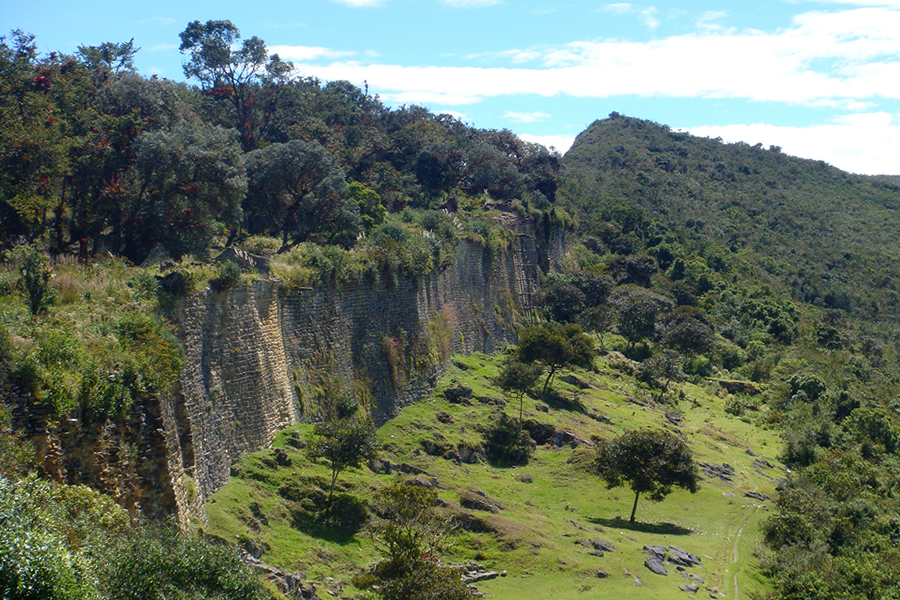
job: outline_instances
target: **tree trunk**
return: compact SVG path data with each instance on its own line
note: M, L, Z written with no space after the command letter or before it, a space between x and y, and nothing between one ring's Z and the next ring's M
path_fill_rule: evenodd
M635 494L635 498L633 507L630 519L630 523L634 523L635 519L636 510L640 493L641 492L636 492Z

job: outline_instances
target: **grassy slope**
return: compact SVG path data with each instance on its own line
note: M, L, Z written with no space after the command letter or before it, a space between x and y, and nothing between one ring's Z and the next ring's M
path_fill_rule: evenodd
M583 406L614 421L611 426L580 413L551 407L548 413L537 410L538 402L525 398L526 415L587 440L592 435L615 436L627 428L668 427L665 411L681 415L681 424L698 462L733 465L737 473L733 483L704 482L695 496L678 490L659 504L641 499L635 526L627 522L634 496L625 488L610 490L583 469L590 454L583 448L542 446L527 467L496 468L487 463L462 464L424 454L421 443L429 439L448 446L460 443L480 444L480 431L499 407L477 398L500 399L490 383L500 358L477 355L458 359L431 399L407 408L378 430L386 458L393 463L407 462L429 472L421 478L438 480L441 499L456 507L463 489L481 489L504 506L497 514L472 511L497 530L495 534L460 533L447 560L477 560L489 568L508 571L508 576L479 584L486 597L501 599L528 597L582 598L591 591L617 598L684 598L678 586L689 582L672 568L668 576L653 575L644 565L643 544L676 545L702 557L704 565L690 570L730 598L735 597L735 580L742 598L766 589L752 556L758 540L758 525L768 511L764 505L741 494L755 490L773 497L778 469L754 470L748 449L774 463L780 446L776 433L724 413L725 393L713 388L685 383L679 403L654 407L648 392L604 358L597 373L577 372L596 387L582 391L559 380L555 385L566 399L577 394ZM292 467L275 469L264 464L270 451L244 456L229 484L213 496L208 507L210 529L228 539L246 534L271 546L264 560L307 573L308 578L338 589L327 577L346 580L354 570L371 562L377 557L364 532L350 537L310 537L291 527L287 505L275 491L280 483L292 479L307 479L324 487L328 473L323 466L310 464L301 451L290 451ZM343 474L340 480L345 490L364 498L394 477L365 470ZM457 382L473 387L475 399L469 405L447 404L441 390ZM618 550L602 557L592 556L580 541L598 537L613 543ZM256 532L249 528L251 502L258 502L269 523ZM610 576L602 580L595 575L600 567ZM519 407L508 404L504 410L515 415ZM533 483L520 481L521 474L531 475ZM352 597L354 590L348 584L343 593ZM296 426L306 436L310 426ZM274 445L284 447L284 435ZM636 586L634 575L644 582Z

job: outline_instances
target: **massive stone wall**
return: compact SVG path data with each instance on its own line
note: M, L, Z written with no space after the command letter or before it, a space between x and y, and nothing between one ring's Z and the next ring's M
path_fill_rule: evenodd
M455 264L443 271L418 278L383 276L374 282L364 280L297 291L284 290L279 280L258 280L242 288L218 292L207 290L186 301L180 323L186 354L175 411L179 453L172 474L184 471L197 483L192 508L185 506L186 493L178 495L178 514L198 513L204 499L227 482L231 465L242 453L268 447L278 430L298 422L320 419L325 401L339 393L351 394L365 405L377 422L384 422L404 406L429 395L452 353L493 350L500 344L515 341L515 316L530 307L536 289L541 259L532 226L507 213L506 224L516 232L510 249L493 256L476 243L460 241Z
M13 406L17 424L35 444L43 474L68 483L85 483L110 494L122 505L152 517L173 516L184 527L192 517L205 521L205 499L227 482L231 466L243 453L268 447L279 430L297 422L311 422L321 418L328 400L340 394L352 394L380 424L403 407L429 395L455 352L491 351L515 339L515 321L531 309L541 270L558 263L566 246L559 233L551 236L510 212L501 217L512 233L511 247L493 255L478 244L460 240L455 263L442 272L416 278L384 274L375 281L362 280L290 291L278 279L260 279L239 288L218 292L208 289L184 301L177 317L185 352L184 369L172 396L138 400L125 418L113 422L91 423L75 418L51 423L28 395L17 392L0 371L0 401Z

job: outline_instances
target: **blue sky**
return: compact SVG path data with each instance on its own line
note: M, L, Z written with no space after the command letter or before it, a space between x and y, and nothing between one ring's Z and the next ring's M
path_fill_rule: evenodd
M0 4L0 32L20 29L34 34L42 51L74 52L78 45L135 40L137 68L144 74L183 80L178 34L193 20L230 19L246 37L257 35L284 58L294 62L299 74L327 80L347 79L361 86L363 82L388 105L421 104L435 112L455 114L476 128L504 128L564 151L583 128L613 111L662 123L699 135L781 147L789 154L822 160L854 173L900 175L900 0L854 1L850 0L660 1L651 3L591 2L579 0L293 0L195 2L164 0L152 2L33 0Z

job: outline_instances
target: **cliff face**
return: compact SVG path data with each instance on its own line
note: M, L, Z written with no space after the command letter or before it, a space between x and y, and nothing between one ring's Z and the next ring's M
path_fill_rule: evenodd
M512 248L499 256L489 256L481 246L460 241L455 266L420 278L390 277L295 292L284 292L277 281L259 280L241 288L217 293L209 289L186 301L180 322L186 357L169 425L169 468L173 483L173 507L182 521L190 514L203 519L202 502L227 481L231 465L242 453L267 447L281 428L321 417L323 404L336 394L351 393L380 423L388 419L402 407L429 395L452 354L494 350L500 344L514 342L516 313L530 306L538 281L538 265L548 261L547 250L538 250L532 225L505 214L507 225L517 232ZM558 254L565 246L558 238L543 246ZM193 478L195 486L185 485L185 474Z

